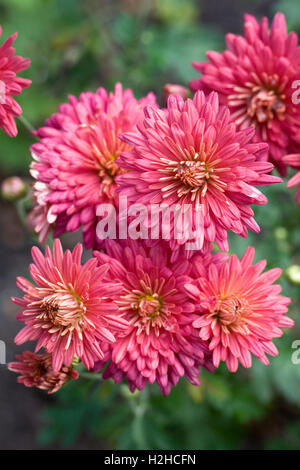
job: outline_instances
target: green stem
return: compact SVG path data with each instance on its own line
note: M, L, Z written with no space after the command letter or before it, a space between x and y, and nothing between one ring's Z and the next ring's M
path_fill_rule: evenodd
M144 431L145 427L144 426L144 420L145 414L148 408L148 400L149 396L147 387L141 391L136 397L132 397L129 401L131 409L133 413L134 417L132 425L133 438L136 443L138 450L145 450L147 447L147 442Z
M102 379L101 375L94 373L82 372L78 372L80 373L80 377L83 378L90 380L93 380L102 381Z
M19 119L27 130L32 134L34 130L35 130L33 126L24 116L25 115L21 115L20 117L19 115Z
M28 230L27 215L27 211L26 209L28 205L31 201L31 197L30 193L21 199L17 200L15 204L17 211L19 217L24 227Z

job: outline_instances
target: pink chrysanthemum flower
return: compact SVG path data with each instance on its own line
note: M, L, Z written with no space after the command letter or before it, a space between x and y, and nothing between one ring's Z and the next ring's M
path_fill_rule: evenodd
M300 205L300 170L299 172L300 166L300 154L298 153L299 154L294 154L286 155L283 159L284 163L288 164L289 165L293 168L298 170L296 174L288 181L287 186L289 188L296 186L298 186L297 192L296 195L296 200Z
M271 339L282 336L281 328L293 327L293 321L285 315L290 299L279 295L281 291L280 285L272 283L281 275L281 269L275 268L261 274L267 263L263 260L252 266L255 250L251 246L246 251L240 260L233 254L228 261L217 264L211 262L209 266L199 265L194 282L185 284L186 290L195 303L198 316L192 325L199 330L199 335L202 340L208 342L209 348L213 354L213 365L218 368L220 361L225 361L229 370L233 372L237 370L239 362L246 368L251 367L252 362L251 353L255 355L264 365L269 363L266 353L272 356L279 354Z
M101 203L118 203L114 198L116 185L115 177L122 171L115 162L121 152L131 148L118 138L119 133L134 130L136 125L143 117L143 107L147 104L155 104L155 96L151 93L140 100L135 99L131 90L123 90L121 84L117 84L114 93L107 93L105 89L101 88L95 93L88 92L82 93L78 99L73 96L69 96L69 103L61 105L58 113L54 115L46 122L46 126L39 129L35 134L40 138L40 142L35 144L31 148L34 160L31 166L31 174L37 181L34 190L39 195L38 202L46 213L43 226L37 220L36 231L45 230L46 223L52 227L55 222L56 228L54 235L58 236L65 231L75 231L82 225L85 245L89 248L95 245L97 219L96 214L96 208Z
M229 110L225 107L219 107L218 97L217 93L211 93L206 99L203 92L197 92L192 100L184 100L178 96L169 96L167 111L155 109L151 106L145 107L145 120L143 126L138 126L138 132L127 133L120 137L135 149L122 153L118 164L124 169L130 171L117 177L121 194L127 196L130 201L147 204L185 205L189 204L193 207L192 219L187 219L191 226L186 228L195 231L197 226L196 208L202 205L204 220L204 240L206 244L215 241L222 250L228 250L227 230L231 230L243 237L247 237L247 228L258 232L259 228L254 219L250 204L266 204L267 199L255 186L277 183L281 179L268 174L274 166L270 162L260 161L267 151L267 143L252 143L254 132L253 127L237 131L234 124L230 122Z
M194 304L188 301L188 297L183 288L184 282L188 280L187 274L191 270L189 261L182 259L173 264L170 260L171 252L161 247L147 248L142 242L130 241L119 244L113 241L106 241L107 254L96 252L95 255L101 263L108 263L110 267L108 274L111 280L122 283L124 289L113 298L115 304L119 306L129 324L128 330L119 334L117 340L111 347L111 361L103 375L105 379L112 377L117 384L127 376L131 391L143 389L147 382L152 383L157 382L163 394L168 395L172 386L176 385L180 377L185 376L192 384L199 385L199 366L204 366L213 370L206 346L192 326L192 322L198 317L193 314ZM102 368L103 364L99 363L97 370Z
M63 365L70 366L75 356L81 359L86 368L90 369L94 364L94 360L103 358L101 342L115 342L114 333L122 331L127 327L127 323L118 312L116 306L107 301L107 297L119 293L121 286L116 283L103 282L109 265L97 266L97 259L91 259L81 266L82 245L78 244L72 252L68 250L63 253L60 241L56 240L53 247L53 256L48 246L44 256L36 246L32 250L32 256L35 263L30 265L30 275L36 285L21 277L17 278L17 285L25 294L22 299L12 298L13 302L25 309L18 316L18 320L27 324L18 334L15 339L16 344L20 345L29 340L37 340L36 352L43 346L52 356L52 366L55 371L59 371Z
M19 383L23 383L27 387L35 387L44 390L48 390L49 394L55 393L71 379L76 380L79 375L77 371L71 367L67 367L63 365L59 371L53 371L52 366L52 359L51 354L36 354L26 350L22 355L17 355L16 358L18 362L12 362L8 364L8 369L21 375L17 379Z
M282 159L284 155L298 151L300 140L300 107L293 104L292 95L295 91L291 84L300 77L300 49L296 32L287 33L285 17L282 13L276 13L270 31L267 18L263 18L260 23L251 15L245 15L244 32L244 37L228 33L226 37L227 48L223 54L213 51L207 52L208 62L198 63L193 64L196 70L202 73L201 79L193 80L190 84L192 90L217 91L220 95L221 102L229 106L233 119L240 129L255 124L257 139L265 141L269 144L269 157L282 175L286 175L286 166Z
M31 84L31 80L23 78L17 76L17 73L28 68L30 65L30 60L19 56L15 56L15 49L12 45L18 35L15 33L6 40L0 47L0 126L10 137L15 137L18 133L14 118L22 114L22 109L12 97L20 94L24 88L26 88ZM0 25L0 36L2 33L2 29Z

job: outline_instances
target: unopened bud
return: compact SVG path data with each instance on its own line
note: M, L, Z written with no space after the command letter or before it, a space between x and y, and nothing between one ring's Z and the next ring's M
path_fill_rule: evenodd
M163 89L163 104L166 105L167 103L168 97L171 95L178 95L182 97L184 99L186 99L191 96L190 90L187 88L181 85L177 84L166 84Z
M72 362L72 366L75 367L81 362L80 358L79 358L76 356L75 355Z
M286 240L288 236L288 232L286 228L284 227L277 227L274 232L275 238L280 241Z
M286 275L291 282L295 284L300 284L300 266L298 265L290 265L286 270Z
M139 395L140 393L140 391L136 389L134 392L131 392L126 384L122 384L120 388L121 394L124 398L128 399L132 399Z
M28 190L27 185L22 179L17 176L11 176L13 177L9 177L2 181L1 186L1 195L4 200L9 201L15 201L25 196Z

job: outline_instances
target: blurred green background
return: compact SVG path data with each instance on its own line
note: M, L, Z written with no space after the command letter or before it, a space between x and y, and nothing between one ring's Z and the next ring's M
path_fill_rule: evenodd
M255 208L256 218L262 228L261 235L250 234L248 241L232 235L229 248L240 256L249 244L256 246L256 260L267 258L269 267L279 266L284 269L281 281L284 293L293 299L290 315L296 320L296 326L275 342L280 352L279 357L271 359L271 365L267 367L255 360L252 370L241 369L234 375L221 368L214 374L202 373L202 387L193 387L182 381L167 398L163 398L155 386L133 396L128 393L126 387L86 380L69 385L51 399L36 391L24 389L23 395L36 394L38 402L30 401L28 415L36 417L31 431L37 447L77 447L83 436L89 436L86 445L123 449L238 449L242 448L285 449L300 449L300 366L291 362L293 341L300 338L300 235L299 226L300 206L295 203L294 191L286 191L285 182L264 190L269 199L268 206ZM69 92L78 95L81 91L96 90L99 85L112 89L116 81L121 81L125 87L131 87L138 98L150 90L155 91L160 99L165 82L187 84L189 80L197 76L191 65L192 60L202 61L208 49L223 50L225 32L242 32L243 12L253 13L258 17L265 15L271 17L278 10L285 12L290 28L300 32L299 0L260 1L250 0L197 1L193 0L0 0L0 15L4 38L17 30L19 35L16 45L18 54L31 58L33 66L22 75L32 79L33 85L18 98L27 119L37 128L66 99ZM19 136L14 140L0 133L0 178L13 174L28 175L29 147L34 139L19 121ZM23 436L29 429L13 422L9 424L12 441L18 435L17 446L25 447ZM28 250L29 240L16 249L2 238L2 250L8 255L21 257L24 250ZM1 208L8 222L10 208L2 204ZM18 387L14 376L9 387ZM13 415L15 404L7 401ZM10 267L8 260L6 273L1 275L7 277ZM3 295L12 292L9 285ZM5 317L0 324L5 329Z

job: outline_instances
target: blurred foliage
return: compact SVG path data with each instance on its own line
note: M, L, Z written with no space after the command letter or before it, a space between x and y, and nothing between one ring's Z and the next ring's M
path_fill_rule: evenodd
M300 27L299 4L297 1L293 0L277 0L274 5L274 9L273 7L274 12L280 11L285 14L287 21L290 30L294 30L299 31Z
M263 189L269 199L269 205L255 208L256 219L262 228L260 235L251 233L247 240L231 234L229 248L240 256L248 245L256 246L256 260L267 258L269 267L280 266L284 271L281 279L284 295L292 297L291 315L298 325L275 342L281 354L267 367L255 360L252 370L240 369L237 374L231 374L222 366L214 375L202 371L202 386L198 388L181 381L168 397L162 397L155 386L149 387L141 393L129 394L125 385L116 386L109 382L99 382L86 379L67 385L60 393L53 397L43 416L44 425L39 436L40 445L46 446L57 441L62 447L75 445L84 430L99 438L105 448L131 449L135 448L160 449L228 449L245 448L296 449L300 447L300 367L291 362L293 340L300 338L298 311L300 300L299 278L300 256L299 206L295 203L293 191L287 191L284 183ZM203 2L174 0L0 0L1 21L5 37L17 30L20 36L16 43L17 53L32 58L32 67L22 75L32 79L33 85L18 98L27 119L37 127L66 100L69 93L76 94L102 86L112 89L117 80L132 88L138 98L152 89L160 97L163 86L166 82L186 84L197 75L190 66L193 60L202 61L208 49L222 50L223 40L219 25L205 26L201 20ZM0 132L0 172L4 175L16 173L27 174L30 159L29 148L34 138L19 124L20 135L14 140ZM290 26L300 30L300 19L297 0L281 0L272 3L274 11L280 9L286 13ZM258 3L245 0L238 5L242 13Z

